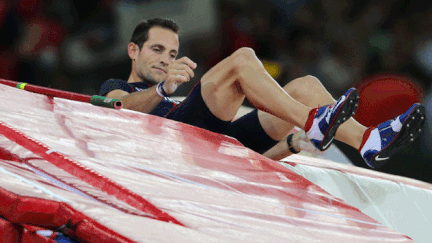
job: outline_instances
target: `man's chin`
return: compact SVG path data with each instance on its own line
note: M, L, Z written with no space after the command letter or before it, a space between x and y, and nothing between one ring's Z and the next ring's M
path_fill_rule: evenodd
M160 83L166 79L158 78L153 78L151 79L146 79L148 82L154 85L158 84L159 83Z
M160 83L165 80L167 76L165 75L157 75L157 76L152 78L150 81L151 83L156 84Z
M152 83L156 84L160 83L164 81L164 79L158 79L156 80Z

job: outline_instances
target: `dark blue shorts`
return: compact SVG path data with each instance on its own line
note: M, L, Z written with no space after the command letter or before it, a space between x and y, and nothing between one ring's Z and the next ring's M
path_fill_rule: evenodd
M263 153L279 142L269 137L262 127L258 119L257 110L251 112L232 122L221 120L211 113L204 101L201 94L201 82L198 82L185 100L179 105L170 111L165 117L174 120L198 127L218 133L225 134L235 138L245 146L259 153Z
M171 110L165 117L169 119L175 120L181 122L198 127L218 133L224 134L230 123L230 121L223 121L213 115L205 103L202 97L201 92L201 82L198 82L184 101L180 104Z

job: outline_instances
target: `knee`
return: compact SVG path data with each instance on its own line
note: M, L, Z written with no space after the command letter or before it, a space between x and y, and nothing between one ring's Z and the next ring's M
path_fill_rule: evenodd
M294 99L306 105L308 105L307 103L311 100L311 96L319 94L326 90L325 89L320 80L317 78L311 75L307 75L307 76L302 77L294 80L287 84L284 88Z
M248 68L255 67L261 67L262 65L260 61L256 55L254 50L251 48L246 47L242 47L235 51L230 57L231 63L231 68L232 66L234 72L238 74L240 74Z
M310 75L308 75L303 77L302 77L300 81L301 85L305 88L312 90L321 89L323 86L320 80L314 76Z
M252 48L246 47L242 47L238 49L231 55L237 57L239 56L245 58L256 58L256 56L255 52Z

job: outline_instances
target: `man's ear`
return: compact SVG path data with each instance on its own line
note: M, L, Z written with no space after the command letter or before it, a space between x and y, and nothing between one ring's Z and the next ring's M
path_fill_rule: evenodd
M128 44L128 54L131 59L134 60L136 59L138 54L139 54L139 49L138 45L135 45L137 44L131 42L131 43Z

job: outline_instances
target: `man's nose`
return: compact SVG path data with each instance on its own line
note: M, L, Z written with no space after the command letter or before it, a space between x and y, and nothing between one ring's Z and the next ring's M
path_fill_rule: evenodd
M165 65L169 65L170 61L170 58L169 54L167 55L161 55L160 60L161 63Z

